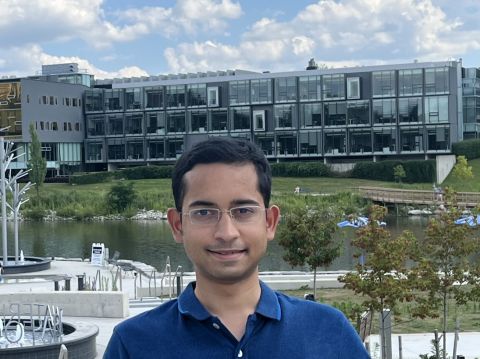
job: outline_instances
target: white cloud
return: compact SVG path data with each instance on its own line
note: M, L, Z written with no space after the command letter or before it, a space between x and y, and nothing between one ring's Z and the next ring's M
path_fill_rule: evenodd
M23 47L14 47L7 49L8 57L0 60L0 68L2 75L28 76L36 73L41 70L41 66L45 64L56 64L73 62L78 64L80 69L85 70L99 79L106 78L144 76L148 75L146 71L136 66L125 67L115 71L106 71L99 68L92 64L88 60L75 56L57 56L45 53L41 47L37 45L28 45ZM12 69L16 69L14 72Z
M235 45L216 42L216 46L207 51L199 50L207 47L207 43L182 44L165 51L171 69L177 71L194 71L198 69L216 69L246 66L242 68L255 70L270 69L291 70L303 67L310 57L316 57L317 63L335 66L388 63L409 61L413 59L426 60L443 60L480 49L480 30L476 27L466 27L459 17L450 17L435 3L448 4L448 0L400 0L322 0L307 6L296 14L289 20L281 22L274 18L265 17L254 22ZM480 14L480 3L476 0L465 0L468 4L464 11ZM229 48L229 56L225 56L224 49Z

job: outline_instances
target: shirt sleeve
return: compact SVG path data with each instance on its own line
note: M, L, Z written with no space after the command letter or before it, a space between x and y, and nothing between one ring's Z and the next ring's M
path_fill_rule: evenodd
M121 338L115 330L114 331L111 338L110 339L102 359L130 359L130 357L125 347Z

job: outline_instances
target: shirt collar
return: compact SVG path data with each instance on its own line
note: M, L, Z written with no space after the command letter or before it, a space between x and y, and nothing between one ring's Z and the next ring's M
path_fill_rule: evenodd
M190 316L198 320L205 320L212 316L199 301L194 292L196 282L190 282L178 299L178 309L181 314ZM261 296L255 312L265 317L276 320L281 320L281 308L276 293L260 280Z

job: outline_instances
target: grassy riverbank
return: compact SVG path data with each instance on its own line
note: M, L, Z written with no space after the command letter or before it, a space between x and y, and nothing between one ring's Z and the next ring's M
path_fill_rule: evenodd
M392 329L393 333L418 333L431 332L442 327L441 318L431 318L419 319L413 318L410 314L409 305L404 303L400 303L397 312L393 315ZM480 303L476 302L469 302L464 306L456 307L452 301L449 302L448 323L448 327L450 331L454 330L456 317L460 320L460 326L462 331L477 331L480 327ZM347 289L318 289L319 302L326 303L342 309L348 314L348 310L343 308L351 308L353 304L360 304L362 301L362 297ZM287 294L303 298L305 293L311 293L311 290L297 290L295 291L283 291ZM372 331L374 333L378 332L378 320L374 319ZM347 303L342 308L341 303Z

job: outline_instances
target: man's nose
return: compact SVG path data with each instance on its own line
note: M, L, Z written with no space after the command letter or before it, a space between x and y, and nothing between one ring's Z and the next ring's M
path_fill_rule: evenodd
M228 212L223 212L216 226L215 237L219 239L227 241L237 238L239 235L238 229L235 220L231 217L230 212L226 211Z

